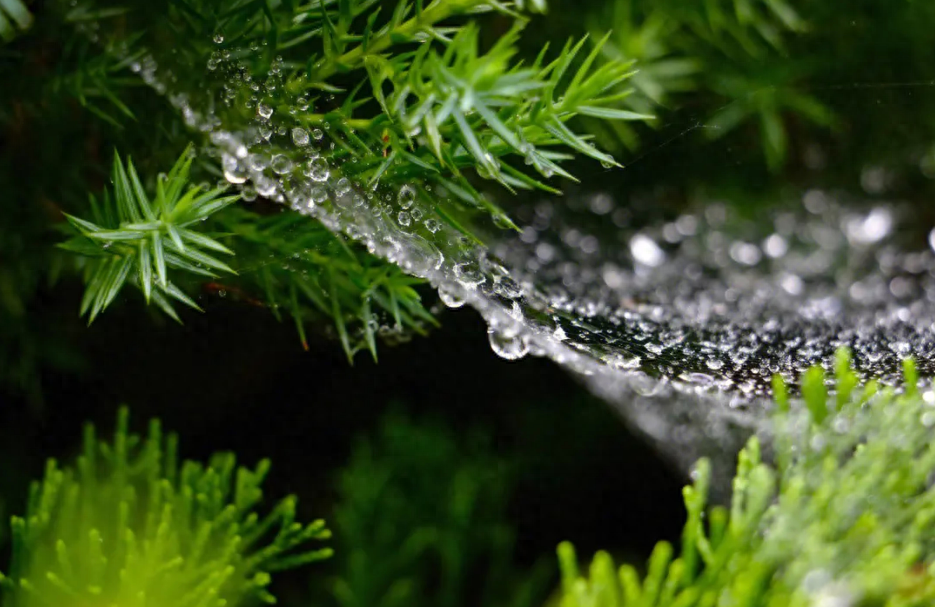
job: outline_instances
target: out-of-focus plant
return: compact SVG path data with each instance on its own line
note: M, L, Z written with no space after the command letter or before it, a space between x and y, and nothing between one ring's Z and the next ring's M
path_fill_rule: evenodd
M818 605L919 606L935 602L935 490L930 483L935 466L935 447L930 439L935 416L929 391L920 393L913 363L905 363L905 384L900 392L871 383L861 387L845 352L839 353L833 394L829 394L824 372L816 367L805 373L802 382L803 402L791 402L782 380L776 379L772 439L775 463L762 460L760 441L754 437L740 454L729 508L705 506L711 469L703 459L694 471L695 483L684 490L687 519L678 553L668 542L658 543L642 576L631 565L616 566L607 552L596 555L587 574L581 575L573 548L567 542L558 548L563 575L562 607L595 607L736 605L746 607L801 607Z
M493 453L489 436L474 431L457 438L451 430L435 424L415 423L395 414L386 417L377 436L360 441L338 480L339 494L334 516L337 576L331 588L334 602L343 607L388 607L407 606L458 607L472 605L522 607L538 606L545 597L550 570L543 566L522 574L512 562L513 532L506 520L505 511L515 468L508 460Z
M633 111L648 112L659 106L676 106L684 100L686 93L716 95L713 102L722 108L706 119L707 133L714 138L722 137L740 124L753 120L758 122L763 151L768 165L774 172L780 169L787 155L786 116L794 114L819 126L831 125L831 112L813 96L797 88L807 70L788 68L785 39L806 33L808 25L793 5L782 0L720 0L692 3L613 0L592 15L590 29L597 35L612 32L602 52L603 60L610 62L634 61L638 71L631 81L635 92L620 102ZM634 148L639 145L639 132L627 123L592 124L592 128L605 145Z
M5 41L11 40L21 31L25 30L30 27L33 18L26 6L21 0L0 0L0 40Z

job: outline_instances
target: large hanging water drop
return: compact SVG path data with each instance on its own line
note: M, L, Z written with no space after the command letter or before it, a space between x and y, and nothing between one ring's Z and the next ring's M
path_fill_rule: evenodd
M458 308L463 306L466 302L463 292L458 288L453 286L448 283L443 283L438 288L439 299L449 308Z
M488 330L488 337L492 350L500 357L507 360L517 360L527 355L529 351L529 347L524 336L517 331L513 330L506 330L490 327Z
M247 171L239 159L230 154L225 154L222 159L222 167L225 179L230 183L236 185L243 184L247 178Z

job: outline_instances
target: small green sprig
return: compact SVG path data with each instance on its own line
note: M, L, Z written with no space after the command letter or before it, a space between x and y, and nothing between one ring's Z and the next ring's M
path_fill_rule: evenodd
M645 577L629 564L617 568L608 553L597 553L586 577L580 573L573 547L565 542L558 549L563 576L561 607L684 607L730 605L741 607L806 607L818 605L848 605L900 607L931 605L935 599L935 491L931 481L935 466L935 446L931 439L935 410L917 389L918 379L912 361L905 362L905 384L901 392L871 383L861 388L845 351L838 354L835 394L829 397L826 376L818 367L805 374L802 381L803 403L791 403L782 380L776 380L776 409L773 420L775 465L762 461L759 439L753 437L739 456L730 508L706 508L711 466L703 459L696 468L694 484L683 489L687 518L678 555L668 542L659 543L649 560Z
M237 466L233 454L216 454L208 465L177 460L177 437L163 435L159 421L152 421L145 439L128 432L128 411L121 409L113 442L97 441L93 425L85 428L83 453L74 467L61 468L50 459L43 480L32 485L26 516L12 518L13 553L9 575L0 577L4 605L12 607L115 605L122 607L236 607L260 602L275 603L275 598L269 591L270 573L329 558L331 549L306 549L307 543L331 537L322 520L305 525L295 521L296 499L284 498L264 517L254 512L262 498L261 484L270 466L265 459L253 470Z
M113 301L126 283L130 282L141 289L147 302L152 301L173 319L180 320L169 300L175 300L196 309L201 308L168 277L174 270L213 278L219 272L234 273L234 269L213 255L217 253L231 255L232 251L213 238L196 229L199 224L218 211L238 200L240 196L222 196L225 188L204 191L189 184L189 173L193 157L187 149L167 175L157 179L155 197L147 194L131 161L125 167L119 155L115 154L112 173L114 188L113 195L105 190L100 203L91 195L92 222L69 214L65 216L78 235L61 244L63 248L86 257L85 276L87 287L81 305L81 315L88 314L91 322Z

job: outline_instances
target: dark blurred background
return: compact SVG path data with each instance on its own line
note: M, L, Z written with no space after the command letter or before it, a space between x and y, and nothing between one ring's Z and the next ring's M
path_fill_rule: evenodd
M352 368L333 340L318 338L303 352L290 323L277 323L265 310L230 304L216 296L203 298L207 313L187 315L183 327L126 307L96 322L91 329L78 328L68 341L81 357L81 373L44 373L42 406L7 395L0 396L0 494L7 514L23 512L28 481L40 477L47 456L68 461L80 447L81 425L92 420L105 436L111 430L120 404L131 404L133 429L143 432L147 418L160 417L167 429L179 432L182 456L202 460L219 450L232 450L248 466L267 456L274 462L266 493L273 498L294 492L306 517L333 518L338 470L348 462L355 437L378 433L388 411L401 412L414 421L432 420L459 434L481 427L492 436L493 455L518 462L519 472L511 477L506 522L515 529L517 565L522 568L550 555L559 541L573 539L585 555L611 546L620 556L642 561L659 538L677 539L683 519L680 490L683 478L626 427L607 405L591 397L567 374L552 362L531 358L509 363L492 354L483 321L474 311L460 310L442 314L443 327L428 337L381 349L378 363L360 355ZM31 313L44 316L71 315L79 291L60 287L39 297Z

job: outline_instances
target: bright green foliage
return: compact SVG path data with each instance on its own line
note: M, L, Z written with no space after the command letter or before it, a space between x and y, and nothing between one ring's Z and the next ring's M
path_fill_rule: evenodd
M587 39L571 42L550 63L546 44L535 63L518 61L519 35L527 20L521 9L542 10L543 3L504 3L487 0L450 0L382 2L378 0L337 0L313 4L240 2L231 5L213 0L187 1L183 7L171 2L169 14L156 14L150 7L103 0L91 5L102 11L124 10L131 25L162 32L160 37L116 35L133 49L146 49L163 62L166 43L185 69L218 60L216 54L225 50L238 56L238 70L245 70L254 81L263 82L273 65L277 83L264 89L257 100L275 109L275 119L288 115L287 125L326 129L336 148L325 153L349 177L363 185L416 186L419 195L439 206L440 219L448 220L447 201L438 200L438 186L459 202L490 212L503 225L511 224L505 213L477 189L472 174L510 188L555 189L539 179L571 175L557 164L575 152L615 165L614 158L595 149L586 137L567 125L578 114L608 120L645 120L649 116L613 107L633 69L627 62L595 66L601 43L586 51ZM235 129L255 112L239 110L256 91L246 83L226 82L231 100L237 100L221 115L226 127ZM485 51L476 15L494 12L514 26ZM179 79L206 86L200 75L188 73Z
M128 281L141 289L145 297L178 321L171 298L199 310L197 303L170 277L177 276L207 280L211 290L250 303L268 307L279 319L283 310L292 317L302 342L307 347L306 324L324 318L333 320L336 334L350 360L358 350L366 349L376 358L377 333L413 331L421 334L435 324L414 287L422 282L360 250L312 219L294 212L277 212L265 215L232 205L240 196L222 196L223 188L205 192L188 182L193 157L187 150L167 175L156 179L156 194L151 202L131 161L126 165L115 155L113 167L114 194L105 191L101 204L91 197L92 222L66 214L77 235L60 246L84 256L87 287L81 310L93 319L111 303ZM211 219L210 226L228 236L226 245L206 233L203 221ZM237 254L229 264L215 256Z
M146 439L128 433L128 414L122 409L113 443L97 441L93 426L86 426L83 452L74 467L61 468L50 459L43 482L33 483L26 517L12 519L13 554L10 574L0 577L3 604L12 607L86 607L92 605L128 607L230 607L276 601L267 589L271 573L328 558L331 549L306 549L308 542L331 537L322 520L305 525L295 521L296 499L287 497L261 518L254 510L262 500L261 484L270 466L265 460L254 470L237 468L233 454L216 454L208 466L189 461L177 462L177 439L172 435L164 438L158 421L152 421Z
M648 116L613 107L633 72L629 63L595 65L602 44L583 39L524 62L519 58L520 32L530 16L518 11L542 12L542 1L512 4L478 0L401 1L345 0L308 4L201 0L163 5L115 0L85 0L76 8L55 5L49 19L61 19L69 27L94 22L96 47L80 36L68 46L82 49L76 71L56 76L51 89L67 93L119 135L157 120L168 139L159 150L178 150L175 132L186 132L181 115L167 116L165 104L152 108L159 96L126 68L150 54L178 80L174 90L213 105L224 127L235 131L256 118L256 103L269 105L282 126L327 132L320 154L362 191L397 192L403 186L436 214L435 221L450 224L477 241L474 222L492 215L500 226L512 226L510 219L484 192L484 180L492 180L511 190L535 188L558 191L546 182L550 176L573 177L561 164L576 152L610 165L617 163L568 125L576 115L606 120L642 120ZM80 309L92 320L112 303L127 281L139 287L147 298L177 320L172 300L197 308L192 288L199 276L204 289L292 315L304 344L309 323L326 319L349 356L364 348L376 356L376 338L425 332L434 322L413 288L422 283L327 231L313 219L268 211L217 211L234 200L219 191L197 192L187 184L191 160L186 153L165 180L142 181L133 165L114 159L114 192L92 200L92 209L65 207L66 217L80 235L63 246L84 256L81 264L88 287ZM477 16L489 12L488 22L513 26L493 44L483 38ZM203 68L225 53L236 58L237 79ZM134 154L150 170L159 166L150 149ZM197 179L220 174L218 167L199 167ZM235 235L228 239L209 236L217 231ZM137 141L120 149L141 148Z
M510 461L493 453L489 437L472 431L458 438L450 429L435 424L415 423L395 414L386 417L377 436L360 442L338 480L339 495L334 517L336 548L337 579L331 589L331 602L342 607L538 607L546 595L548 569L535 569L532 574L520 575L512 561L513 532L506 520L507 491L516 469Z
M526 66L515 60L521 30L526 20L520 20L486 52L480 52L479 26L471 21L460 27L449 41L445 32L401 21L395 28L405 33L380 30L366 52L363 46L344 52L353 67L366 67L370 94L379 103L377 108L351 94L336 113L299 116L299 121L308 126L329 125L342 145L336 156L344 160L343 173L368 183L416 184L419 197L431 202L438 198L423 187L437 185L469 205L485 208L504 224L509 222L504 212L489 202L464 175L464 170L473 168L481 178L493 180L508 188L556 190L539 179L555 175L573 179L559 164L570 150L615 166L616 162L566 125L577 114L608 120L643 120L651 117L611 107L622 95L612 91L633 75L630 63L611 63L592 69L603 42L598 42L586 57L582 52L588 40L567 44L555 60L546 64L547 44L536 61ZM422 44L415 52L377 53L385 37L406 42L433 38L438 44ZM422 25L445 13L455 2L437 1L412 18ZM325 68L311 71L311 79L331 72ZM376 117L360 118L367 111L382 110ZM537 175L529 175L520 162L531 167ZM414 7L406 7L402 14L407 15ZM487 2L472 2L479 8Z
M187 149L167 175L157 180L155 196L150 200L132 163L125 167L117 154L114 158L112 176L114 187L113 197L106 190L100 204L91 196L92 222L67 214L68 221L81 234L62 244L63 248L90 258L84 270L87 287L81 306L81 314L89 313L91 321L111 303L126 283L131 282L141 289L147 302L153 301L172 318L179 320L169 300L174 299L198 310L197 304L169 279L170 271L181 271L212 277L218 272L234 272L227 264L213 256L212 253L233 254L228 248L194 228L202 221L237 200L239 196L222 197L224 187L206 192L189 185L188 176L193 157Z
M935 445L931 439L935 415L929 392L920 395L913 363L905 362L905 386L901 393L871 383L861 389L844 353L839 354L836 375L837 395L828 398L823 372L812 369L803 379L804 407L791 407L784 389L778 392L773 435L775 465L762 461L759 440L753 437L739 456L730 507L705 509L710 471L706 461L698 463L694 484L684 489L687 518L679 554L665 541L655 548L642 578L631 565L616 567L608 553L597 554L586 577L581 576L571 544L558 548L563 574L562 607L657 607L732 606L740 607L879 606L921 606L935 603L935 489L931 482L935 466Z

